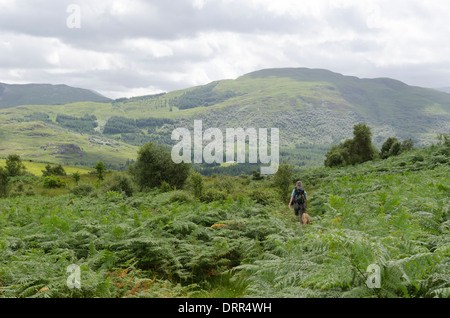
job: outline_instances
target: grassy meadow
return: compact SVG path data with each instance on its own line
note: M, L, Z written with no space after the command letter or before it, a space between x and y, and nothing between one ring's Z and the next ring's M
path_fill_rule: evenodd
M27 170L25 171L39 177L43 175L42 171L46 169L45 168L48 163L29 161L24 160L22 162ZM81 174L87 174L95 170L92 168L77 166L64 165L64 169L68 176L69 175L78 172ZM6 160L7 159L1 159L0 157L0 166L5 166Z

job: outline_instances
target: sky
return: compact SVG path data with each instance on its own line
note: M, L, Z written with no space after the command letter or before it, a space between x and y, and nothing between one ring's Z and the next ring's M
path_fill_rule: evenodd
M446 0L276 0L120 0L0 0L0 82L12 84L37 83L65 84L94 90L110 98L131 97L172 91L224 79L232 79L257 70L282 67L302 67L326 69L339 73L364 78L390 77L411 85L437 88L450 86L450 1Z

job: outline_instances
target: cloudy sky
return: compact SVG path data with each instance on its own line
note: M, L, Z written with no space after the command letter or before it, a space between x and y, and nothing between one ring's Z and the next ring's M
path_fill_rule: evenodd
M170 91L223 79L232 79L259 69L281 67L303 67L327 69L340 73L364 78L391 77L412 85L427 87L450 87L450 1L446 0L260 0L67 0L0 0L0 83L40 83L63 84L92 89L112 98L136 96Z

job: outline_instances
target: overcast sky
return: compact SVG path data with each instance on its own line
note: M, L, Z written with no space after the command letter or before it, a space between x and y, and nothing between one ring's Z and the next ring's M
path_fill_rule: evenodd
M450 87L450 1L446 0L275 0L85 0L0 0L0 83L41 83L62 84L91 89L112 98L136 96L170 91L223 79L234 79L244 74L265 68L286 67L304 67L328 69L335 72L364 78L389 77L400 80L408 84L426 87Z

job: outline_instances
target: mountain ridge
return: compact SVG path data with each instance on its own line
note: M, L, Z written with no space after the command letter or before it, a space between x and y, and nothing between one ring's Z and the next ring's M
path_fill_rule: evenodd
M14 84L0 83L0 108L9 108L17 106L30 105L48 105L63 104L86 101L97 102L109 102L113 100L104 96L94 90L74 87L63 84L34 83L24 84Z
M138 146L150 141L172 146L171 134L174 129L181 127L193 129L194 120L202 120L204 129L213 128L225 129L233 127L252 128L279 128L281 152L299 162L298 158L302 157L306 163L322 164L326 149L335 144L352 137L353 124L366 123L371 127L374 143L379 147L389 136L404 140L410 138L420 147L436 142L436 134L450 132L450 94L427 88L410 86L400 81L388 78L362 79L355 76L344 75L323 69L291 68L278 68L261 70L245 74L235 79L225 79L198 86L166 93L129 98L116 99L109 102L82 102L60 105L27 105L0 110L0 136L2 121L16 121L19 126L21 122L42 121L67 128L76 127L78 133L99 136ZM80 126L80 121L92 120L92 125Z

